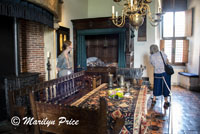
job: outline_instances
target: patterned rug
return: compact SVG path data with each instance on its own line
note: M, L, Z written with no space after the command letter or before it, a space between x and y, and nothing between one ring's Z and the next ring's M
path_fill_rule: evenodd
M131 89L130 92L131 93L130 97L125 97L121 99L113 99L108 97L107 92L109 90L105 89L101 89L101 90L97 92L91 96L86 100L82 102L79 106L85 108L83 107L87 107L93 109L98 109L99 107L99 99L100 97L104 97L106 100L108 104L108 121L110 128L108 129L112 129L116 118L125 118L125 125L123 129L124 132L122 134L124 133L125 134L133 133L134 114L134 112L136 107L136 103L138 98L139 92L139 90L137 90Z
M142 87L141 90L136 89L132 88L130 90L130 96L121 98L122 99L114 99L109 97L108 95L108 91L107 87L102 87L98 89L95 89L84 97L73 104L72 105L85 108L85 107L93 109L98 109L99 107L99 101L100 97L104 97L106 99L108 106L108 124L109 128L107 129L112 129L116 118L125 118L125 124L123 128L122 129L121 134L126 134L139 133L140 125L142 121L146 120L146 118L142 117L146 115L144 113L146 106L145 108L146 98L146 88ZM126 89L124 89L124 93L126 93ZM134 131L133 129L134 126Z

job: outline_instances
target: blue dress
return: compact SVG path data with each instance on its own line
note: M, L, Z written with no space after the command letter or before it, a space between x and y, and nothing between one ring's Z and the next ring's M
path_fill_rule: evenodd
M60 77L68 75L72 73L73 73L72 67L72 63L70 59L72 58L71 54L68 54L68 63L70 64L67 64L67 59L65 58L64 51L58 56L57 61L57 68L60 68L60 71L58 73L58 77Z

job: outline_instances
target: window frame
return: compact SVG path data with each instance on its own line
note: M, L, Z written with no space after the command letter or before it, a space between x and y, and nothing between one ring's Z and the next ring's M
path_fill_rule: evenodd
M161 35L162 33L162 40L172 40L172 56L171 54L172 58L170 64L177 66L184 66L187 64L183 62L181 63L175 63L175 54L176 42L175 44L176 40L187 40L187 37L186 36L180 37L175 37L175 12L179 12L177 11L170 11L173 12L173 37L164 37L164 21L161 21L163 22L160 24L162 24L161 28L162 30ZM162 20L164 19L163 18L162 16ZM186 12L185 10L184 12Z

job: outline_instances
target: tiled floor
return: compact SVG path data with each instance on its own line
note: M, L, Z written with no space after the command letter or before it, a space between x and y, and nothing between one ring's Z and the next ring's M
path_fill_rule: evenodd
M176 87L172 87L171 107L167 108L169 109L164 109L163 105L164 101L164 99L160 97L157 100L155 106L151 105L151 101L150 103L148 113L148 121L147 125L149 126L149 134L200 134L200 92L194 92L175 86ZM171 117L171 123L169 117ZM171 116L168 115L170 114Z
M163 105L164 101L159 97L155 105L151 105L151 101L149 101L149 105L147 125L149 126L149 129L148 134L200 134L200 92L192 92L179 87L172 87L172 92L173 94L171 99L172 99L171 107L167 108L169 109L164 109ZM17 134L15 130L13 130L8 121L3 121L5 122L0 122L0 134ZM172 117L173 122L169 123L170 122L169 117ZM168 115L171 113L171 116Z

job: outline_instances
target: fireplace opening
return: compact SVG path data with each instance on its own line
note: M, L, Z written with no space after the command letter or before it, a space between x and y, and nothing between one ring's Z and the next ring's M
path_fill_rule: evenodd
M15 75L15 58L14 35L14 30L13 25L14 19L10 17L2 16L0 16L1 23L0 28L0 59L1 63L0 70L0 110L0 121L5 119L6 117L6 104L5 97L4 82L4 78L8 75Z

